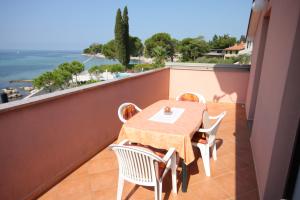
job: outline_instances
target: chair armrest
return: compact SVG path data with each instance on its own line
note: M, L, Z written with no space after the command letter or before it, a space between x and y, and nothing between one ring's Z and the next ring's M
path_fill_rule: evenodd
M215 123L209 128L208 129L204 129L200 128L199 131L199 132L203 132L209 134L210 134L213 129L217 126L219 125L219 124L226 114L226 112L222 112L220 115L216 116L216 120L217 119Z
M208 129L205 129L201 128L200 127L199 132L204 133L208 133L212 131L212 127Z
M209 116L209 119L217 119L226 114L226 112L222 112L222 113L216 116Z
M169 149L167 153L162 159L166 162L168 162L171 157L176 151L176 149L172 147L172 148Z
M130 140L126 139L122 141L118 144L120 145L124 145L130 142L128 141Z

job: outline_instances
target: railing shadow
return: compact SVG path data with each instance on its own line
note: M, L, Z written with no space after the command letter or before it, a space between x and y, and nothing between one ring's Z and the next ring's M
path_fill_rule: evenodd
M214 71L222 91L225 93L223 94L219 94L214 96L213 101L217 103L221 101L224 97L230 98L234 94L236 97L236 102L234 108L230 112L235 112L235 114L231 114L231 116L224 116L231 118L227 120L231 120L234 125L234 131L232 136L235 147L234 150L234 162L235 177L234 184L235 191L231 191L233 196L232 198L241 199L258 199L258 194L257 187L256 178L252 156L252 152L250 142L250 130L247 123L246 113L245 108L245 104L240 102L244 102L245 100L244 94L240 94L227 84L227 78L223 75L219 75L219 69L215 69ZM228 141L224 141L225 144Z
M142 187L138 185L135 185L130 191L125 198L125 200L128 200L132 197L130 196L134 196L132 195L137 191L139 187Z

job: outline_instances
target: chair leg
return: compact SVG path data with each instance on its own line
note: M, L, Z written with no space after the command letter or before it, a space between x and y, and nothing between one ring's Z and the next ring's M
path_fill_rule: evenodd
M162 200L162 182L159 182L159 200Z
M176 172L177 168L176 159L176 154L173 154L171 162L171 166L172 180L172 192L176 194L177 194L177 170Z
M160 185L159 181L156 181L156 185L154 186L155 192L155 200L160 200Z
M197 145L199 148L201 153L204 166L206 176L210 176L210 162L209 151L209 147L208 145L204 145L201 144Z
M217 160L217 156L216 143L214 142L212 154L213 154L213 159L216 160Z
M117 200L121 200L122 199L122 195L124 184L124 179L119 176L118 184L117 199Z

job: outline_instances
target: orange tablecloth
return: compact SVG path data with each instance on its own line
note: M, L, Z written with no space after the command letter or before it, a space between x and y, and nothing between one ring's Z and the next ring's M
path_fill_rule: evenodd
M187 164L191 163L195 159L192 147L191 140L192 136L199 128L202 122L202 118L203 112L206 108L206 106L200 103L183 101L165 100L161 100L146 108L139 113L134 116L125 123L123 125L119 134L118 143L125 139L146 145L150 145L157 148L168 149L172 147L176 148L179 155L185 162ZM148 120L161 109L166 106L181 108L185 110L179 118L178 118L176 122L172 124L168 123L156 122Z

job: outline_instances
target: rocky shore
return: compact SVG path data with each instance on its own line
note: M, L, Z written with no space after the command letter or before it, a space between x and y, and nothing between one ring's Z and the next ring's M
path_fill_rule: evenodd
M34 88L30 86L26 86L22 87L19 87L19 89L17 88L10 87L2 89L2 92L6 94L7 94L8 99L11 100L18 99L24 96L26 96L26 94L31 92ZM22 92L19 90L23 90Z

